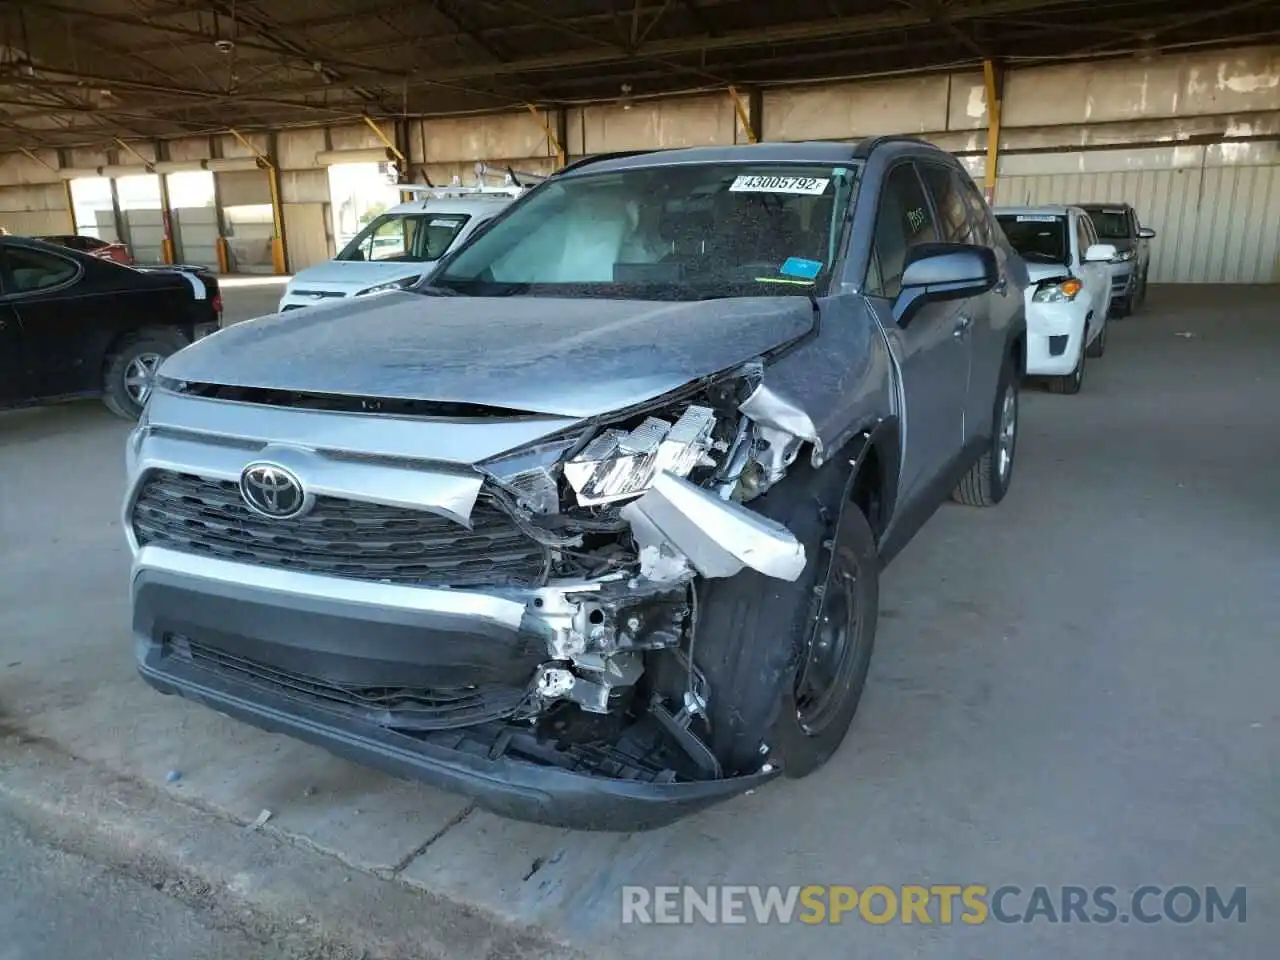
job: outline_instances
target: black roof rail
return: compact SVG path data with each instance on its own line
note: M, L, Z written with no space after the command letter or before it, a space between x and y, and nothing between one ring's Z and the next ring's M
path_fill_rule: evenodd
M866 160L874 150L881 146L892 143L909 143L922 146L932 146L929 142L915 136L905 135L881 135L862 139L855 144L853 151L853 159Z
M582 158L574 161L559 169L553 176L566 173L594 163L610 160L661 152L657 150L629 150L604 153Z

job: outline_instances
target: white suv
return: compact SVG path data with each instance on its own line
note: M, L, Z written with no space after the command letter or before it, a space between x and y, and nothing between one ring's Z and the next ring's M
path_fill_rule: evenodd
M420 198L398 205L373 220L343 248L335 258L302 270L289 281L278 307L280 312L351 297L408 287L417 282L441 257L465 240L475 229L501 211L526 189L521 187L432 187L414 184L398 185L401 191L418 194Z
M1026 263L1030 284L1026 289L1027 345L1026 375L1046 377L1053 393L1077 394L1082 386L1086 357L1101 357L1105 350L1111 284L1109 262L1116 253L1114 245L1099 243L1088 213L1076 206L1038 206L1034 207L997 207L994 212L1010 243Z

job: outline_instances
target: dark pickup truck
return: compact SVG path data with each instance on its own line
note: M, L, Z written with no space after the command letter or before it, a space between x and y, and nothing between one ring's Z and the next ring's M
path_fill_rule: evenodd
M149 397L157 370L165 358L220 327L222 303L216 276L202 267L174 266L135 269L89 254L31 238L0 236L0 409L100 396L110 410L123 417L136 420Z

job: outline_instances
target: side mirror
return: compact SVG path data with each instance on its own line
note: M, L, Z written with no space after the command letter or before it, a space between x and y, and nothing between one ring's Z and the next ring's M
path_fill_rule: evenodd
M1118 251L1113 244L1097 243L1092 245L1085 251L1084 262L1107 262L1113 259L1117 255Z
M994 252L990 248L966 244L939 243L920 245L911 249L901 282L901 289L894 306L894 318L901 325L906 325L917 310L927 303L961 299L982 294L992 289L999 280L999 269Z
M1150 228L1144 227L1139 229L1138 236L1143 239L1154 239L1156 236L1156 231Z

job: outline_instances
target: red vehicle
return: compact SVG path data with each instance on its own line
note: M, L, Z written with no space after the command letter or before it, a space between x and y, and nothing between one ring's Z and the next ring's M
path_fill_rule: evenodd
M57 235L37 238L44 241L79 251L94 256L126 265L133 265L134 261L127 247L123 243L105 241L97 238L81 235Z

